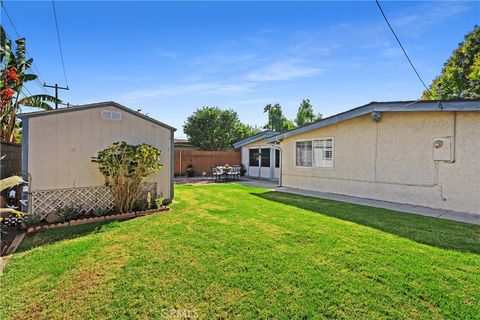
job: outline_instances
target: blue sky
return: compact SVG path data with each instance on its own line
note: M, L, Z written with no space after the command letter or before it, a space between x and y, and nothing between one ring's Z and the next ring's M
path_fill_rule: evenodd
M84 2L58 1L56 5L70 92L61 91L61 99L74 104L113 100L135 109L140 108L151 116L178 128L177 137L182 137L182 123L197 107L216 106L237 110L242 121L254 125L262 125L267 121L262 109L266 103L280 103L287 117L293 118L302 99L309 98L317 111L327 116L373 101L406 100L418 98L422 92L422 86L409 66L379 12L374 1L331 2ZM453 1L403 2L383 1L382 5L393 26L427 84L439 73L443 64L466 34L480 21L479 2ZM5 5L20 35L27 37L27 47L44 81L65 85L56 36L51 2L22 2L6 1ZM11 37L17 38L2 9L1 22ZM32 93L40 93L40 88L33 83L29 88Z

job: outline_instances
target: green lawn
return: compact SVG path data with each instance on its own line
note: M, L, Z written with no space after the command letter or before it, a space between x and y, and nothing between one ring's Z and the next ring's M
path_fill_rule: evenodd
M200 186L176 186L176 196L172 211L164 214L148 216L132 220L46 231L25 241L9 262L1 279L1 319L136 319L158 319L178 311L177 315L197 315L201 318L307 318L478 319L480 314L480 227L379 209L286 194L232 184Z

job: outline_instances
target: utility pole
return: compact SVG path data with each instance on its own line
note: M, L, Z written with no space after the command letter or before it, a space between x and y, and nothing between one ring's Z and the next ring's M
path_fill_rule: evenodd
M57 85L59 84L52 85L48 85L45 83L44 83L43 87L54 88L55 90L55 97L58 101L58 91L59 89L64 90L69 90L68 84L67 87L61 87ZM55 102L55 109L58 109L58 102Z

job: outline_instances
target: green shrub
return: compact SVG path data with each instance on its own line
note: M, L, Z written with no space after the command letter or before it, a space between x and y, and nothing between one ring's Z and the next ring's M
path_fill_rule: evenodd
M27 228L32 227L39 225L41 221L41 217L40 215L32 214L27 214L23 216L22 225L23 228Z
M161 196L160 196L156 198L154 202L155 203L155 207L157 208L161 208L163 205L164 198Z
M63 223L68 222L77 218L81 217L81 215L78 208L74 206L70 206L72 207L61 207L56 210L55 214L59 221Z
M143 200L136 200L134 205L133 208L134 211L145 211L149 209L149 205L147 201Z
M96 217L101 217L107 215L108 211L108 210L100 208L98 208L94 210L93 215Z
M99 164L99 169L105 179L105 185L110 188L113 196L116 208L121 212L127 212L131 211L139 194L142 181L147 177L159 171L163 167L159 162L159 158L161 151L147 144L142 144L134 146L130 145L125 142L118 142L97 153L97 156L92 158L92 161Z

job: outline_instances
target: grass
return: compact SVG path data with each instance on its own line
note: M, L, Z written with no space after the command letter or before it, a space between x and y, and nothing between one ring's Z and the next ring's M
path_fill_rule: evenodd
M27 239L22 245L22 251L11 258L1 279L1 319L98 319L162 318L166 315L197 315L201 318L315 318L476 319L480 313L480 227L385 210L268 191L239 185L210 185L206 186L177 186L173 211L164 214L88 227L80 226L62 230L49 230Z

